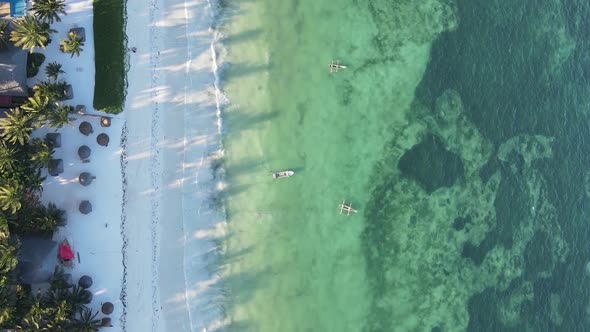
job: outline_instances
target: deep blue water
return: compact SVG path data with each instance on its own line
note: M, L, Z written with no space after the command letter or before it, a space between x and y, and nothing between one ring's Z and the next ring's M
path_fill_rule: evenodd
M396 151L400 133L392 132L391 143L378 170L367 217L372 222L365 227L364 238L369 274L376 292L369 331L396 330L396 322L391 319L401 307L396 302L408 302L391 289L402 287L401 277L387 277L405 257L419 266L428 255L437 257L440 267L430 265L417 269L417 273L424 273L424 284L413 293L420 297L442 285L444 294L461 293L470 288L472 292L464 305L469 315L467 329L473 331L590 331L590 281L587 268L590 257L589 199L587 185L590 168L590 1L554 0L459 0L457 5L459 26L455 30L442 33L433 45L430 63L415 95L415 117L409 120L432 123L420 143L407 150L400 159L386 155ZM450 148L435 139L443 132L437 100L448 91L453 91L460 97L465 115L492 149L487 162L478 169L479 178L470 178ZM456 326L448 322L462 320L433 317L431 313L448 302L422 304L421 329L437 331L453 331ZM460 241L457 251L449 254L436 250L436 245L428 246L419 254L410 251L406 241L415 237L416 241ZM472 194L464 195L475 186L493 187L492 202ZM441 221L441 213L431 207L445 204L453 207L454 215ZM399 235L407 229L420 229L429 223L434 232L426 237L423 233ZM552 151L542 158L535 150L539 141L545 142L545 152ZM440 193L448 188L456 191L443 201ZM414 211L420 203L429 211L421 214ZM483 279L497 273L496 282ZM458 314L461 310L448 309L448 315ZM409 183L402 189L395 189L400 183ZM472 234L484 230L484 237ZM388 172L386 167L393 165L394 171Z

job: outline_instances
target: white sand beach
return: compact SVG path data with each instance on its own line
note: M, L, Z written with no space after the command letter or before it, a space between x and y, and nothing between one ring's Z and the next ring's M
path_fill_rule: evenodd
M73 87L73 99L63 102L68 105L85 105L87 115L76 114L72 125L56 130L44 127L34 132L33 137L44 137L47 132L60 132L62 146L55 149L54 158L63 160L64 172L55 177L48 175L43 185L42 201L55 203L57 207L66 211L67 226L58 228L53 240L60 241L67 238L78 258L72 268L66 268L66 273L70 273L75 284L82 275L90 275L94 283L89 289L94 295L90 308L95 311L100 311L102 302L110 302L114 304L114 312L110 315L113 326L112 331L122 331L119 321L123 308L123 304L120 299L123 273L122 259L121 212L122 193L121 156L122 150L120 146L121 132L124 121L124 115L107 115L112 118L110 127L101 127L99 115L105 115L92 109L95 74L92 11L92 0L67 0L66 15L62 16L62 21L54 23L51 27L59 32L52 35L53 41L45 50L34 50L46 54L46 60L36 77L28 79L28 85L32 86L40 80L45 80L45 65L56 60L65 72L61 77ZM68 30L75 27L84 27L86 40L80 56L72 58L59 50L59 41L66 38ZM96 177L89 186L83 186L77 181L81 172L88 172ZM86 144L91 150L89 162L85 163L78 157L78 148ZM85 120L93 126L93 133L87 136L79 132L78 125ZM79 203L86 199L92 204L92 212L86 215L79 212ZM97 144L96 137L102 133L106 133L110 139L108 146L104 147ZM101 313L97 318L108 317Z
M81 275L90 275L94 279L92 309L99 310L102 303L108 301L115 305L111 331L211 331L222 325L221 294L215 265L217 250L214 240L224 236L224 220L211 203L219 185L213 177L209 163L223 153L220 141L220 123L212 62L213 58L211 45L213 39L211 6L208 0L182 1L130 1L127 10L127 31L129 52L128 89L124 113L111 116L111 127L100 127L100 113L92 108L94 84L94 51L92 17L92 0L67 0L67 16L53 26L58 32L44 53L47 58L44 64L54 61L61 63L65 72L62 78L73 86L74 98L65 103L73 106L85 105L87 115L77 115L72 125L58 130L43 128L33 134L41 138L48 132L61 132L62 147L56 149L54 157L63 160L64 172L56 177L49 176L44 184L43 200L66 210L68 223L56 233L54 240L68 239L80 258L69 271L76 282ZM59 52L59 42L71 27L84 27L86 31L85 48L78 59ZM88 172L97 177L88 187L77 183L80 172ZM90 162L81 161L76 151L83 144L91 148ZM83 199L91 202L93 211L85 216L77 208ZM90 122L94 131L87 137L77 129L82 121ZM106 147L97 145L96 136L101 133L109 134L110 144ZM36 77L28 80L29 87L44 79L44 65Z
M129 52L128 91L124 114L126 124L124 130L124 169L126 188L124 194L124 282L126 309L121 318L126 331L213 331L219 324L220 310L217 280L213 264L216 254L214 239L223 235L223 220L210 203L216 187L209 164L221 152L220 137L220 122L217 111L211 48L213 33L210 28L212 20L210 3L206 0L174 1L127 2L127 32Z

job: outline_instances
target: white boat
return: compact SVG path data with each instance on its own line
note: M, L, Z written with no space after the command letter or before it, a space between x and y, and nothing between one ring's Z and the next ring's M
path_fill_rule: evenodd
M346 203L348 202L345 200L343 200L342 203L339 204L338 207L340 210L340 214L346 214L346 216L349 216L351 212L355 213L359 212L357 210L352 208L352 203L350 202Z
M287 178L292 176L296 173L294 171L286 170L288 171L273 172L273 179Z
M329 68L336 69L346 69L347 67L348 66L337 64L329 64Z
M339 63L339 60L335 60L337 61L332 61L329 65L329 69L331 73L337 72L340 69L345 69L348 67Z

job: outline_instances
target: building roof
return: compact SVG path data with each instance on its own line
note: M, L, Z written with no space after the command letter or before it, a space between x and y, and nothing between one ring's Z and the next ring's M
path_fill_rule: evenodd
M11 7L10 2L0 2L0 17L10 17L10 13Z
M14 47L10 42L9 46L0 50L0 96L28 96L28 89L26 83L27 52L19 48Z
M57 264L57 242L50 239L43 238L38 236L21 236L19 239L21 245L18 256L19 262L16 269L17 276L19 281L25 283L30 284L44 282L48 282L53 273L55 265Z

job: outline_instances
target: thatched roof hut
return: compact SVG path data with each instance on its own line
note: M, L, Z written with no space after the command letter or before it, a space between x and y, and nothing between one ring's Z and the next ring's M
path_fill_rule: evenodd
M90 157L91 153L91 149L87 146L85 145L83 145L79 147L78 152L80 159L84 160Z
M110 140L109 136L105 133L102 133L97 136L97 143L102 146L108 146L108 144Z
M88 122L87 121L83 121L79 126L79 130L82 134L86 136L87 136L94 132L93 131L92 125Z
M79 205L79 211L83 214L89 214L91 211L92 213L92 207L91 203L87 200L83 200Z
M18 263L15 272L18 281L27 284L31 284L45 282L49 281L53 273L53 269L57 261L57 242L50 239L44 238L37 236L22 236L18 238L21 245L18 254Z

